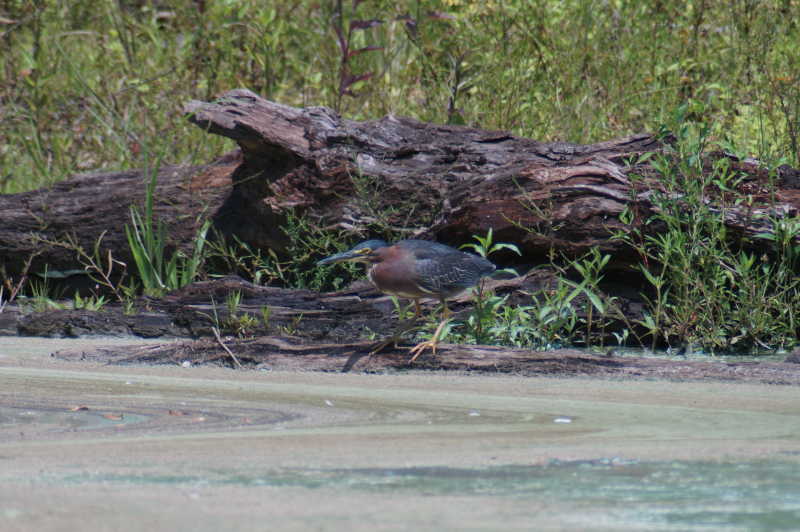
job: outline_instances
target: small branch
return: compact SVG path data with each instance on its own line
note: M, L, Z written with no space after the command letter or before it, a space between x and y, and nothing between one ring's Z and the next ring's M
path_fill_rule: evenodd
M216 327L212 327L212 330L217 341L222 348L226 351L233 361L238 369L244 368L234 353L226 346L221 337L219 331Z
M35 252L29 256L24 265L18 282L14 283L10 277L5 279L3 284L0 288L0 313L2 313L7 305L16 299L19 292L25 284L27 282L29 269L33 260L40 252ZM4 290L8 290L8 295L7 300L3 301Z

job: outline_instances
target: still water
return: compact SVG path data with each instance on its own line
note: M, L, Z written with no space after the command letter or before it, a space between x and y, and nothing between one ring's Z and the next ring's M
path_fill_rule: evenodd
M48 356L55 349L76 347L76 340L0 339L0 530L147 530L168 527L198 530L402 530L406 529L543 530L800 530L800 392L796 387L742 384L535 378L435 374L427 372L387 375L365 375L240 371L217 368L125 366L61 362Z

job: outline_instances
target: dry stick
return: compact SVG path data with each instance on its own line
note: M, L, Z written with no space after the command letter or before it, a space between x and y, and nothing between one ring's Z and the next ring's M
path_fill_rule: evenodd
M217 341L233 360L238 369L244 368L236 356L224 343L220 335L219 330L215 327L211 327Z
M57 246L75 252L78 260L93 281L110 289L119 302L124 302L124 295L120 293L120 287L124 279L126 271L126 263L113 259L111 249L107 249L107 267L104 268L102 264L102 256L99 251L101 242L107 231L104 230L99 236L95 242L94 257L90 256L86 250L78 243L77 237L74 233L66 235L66 242L60 241L50 240L34 235L35 241L43 243L51 246ZM115 265L122 266L122 275L116 286L111 280L111 275ZM100 279L96 279L92 272L94 272L100 276Z
M40 252L37 251L28 257L24 265L19 281L14 285L12 278L5 279L4 284L0 289L0 312L1 314L7 305L14 301L20 291L27 281L28 277L28 273L33 260ZM9 293L6 301L3 301L2 295L5 289L8 289Z

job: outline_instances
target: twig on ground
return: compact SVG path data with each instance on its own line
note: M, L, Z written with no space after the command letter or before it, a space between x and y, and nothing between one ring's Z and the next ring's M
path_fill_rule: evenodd
M224 343L220 335L219 331L216 327L212 327L212 330L217 341L222 348L226 351L233 361L238 369L244 368L236 356Z

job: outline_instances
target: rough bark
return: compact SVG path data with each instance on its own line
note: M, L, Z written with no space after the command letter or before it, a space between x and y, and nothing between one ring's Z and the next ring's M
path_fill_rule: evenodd
M611 268L623 266L634 258L622 242L608 238L613 231L630 229L618 219L625 207L637 209L637 224L653 213L649 197L659 186L659 177L647 163L633 164L642 153L666 149L649 133L595 144L543 143L502 132L429 124L392 116L369 122L348 121L326 108L297 109L271 103L246 90L233 90L213 103L191 102L185 107L192 121L208 131L237 140L245 157L235 176L237 184L219 220L246 240L271 249L282 249L287 239L278 229L281 213L296 207L327 225L362 235L378 230L408 237L426 237L458 245L492 228L498 240L516 243L523 252L523 262L534 263L553 248L572 257L596 246L613 256ZM753 197L753 208L726 208L726 223L739 234L754 234L766 229L762 214L796 215L800 201L797 188L798 172L786 166L779 171L779 190L774 198L766 185L770 177L755 161L731 160L733 168L743 176L738 191ZM646 178L635 187L628 176L633 173ZM731 156L719 153L710 155L709 159Z
M644 134L592 145L538 142L501 132L430 124L392 116L365 123L344 120L327 108L294 109L266 101L247 91L237 90L212 103L192 102L185 107L192 121L209 132L235 139L243 149L244 162L237 170L237 186L217 221L236 230L243 239L271 249L283 249L286 237L276 229L286 209L302 209L325 224L361 234L377 229L411 237L434 237L455 244L493 228L499 240L516 242L528 256L542 256L552 244L567 251L578 251L599 243L616 250L620 245L607 242L610 229L622 227L614 220L624 207L629 182L617 162L660 147L653 136ZM543 225L560 226L547 242L528 229L543 229Z
M213 102L191 102L185 106L190 120L210 132L234 139L241 149L214 164L200 167L164 167L159 171L156 214L169 225L174 246L188 246L194 234L196 219L206 212L223 235L238 237L255 248L285 251L289 238L282 229L288 209L296 209L321 225L351 232L354 239L375 232L383 236L432 238L457 245L492 228L498 240L516 243L525 255L516 261L533 265L552 249L574 256L596 246L613 256L610 268L620 268L635 259L622 242L608 239L612 231L630 229L618 220L625 207L635 208L641 221L653 210L648 197L659 185L658 176L648 164L632 165L645 152L665 149L652 135L642 134L590 145L539 142L502 132L431 124L393 116L365 123L345 120L329 109L318 107L299 109L269 102L246 90L232 90ZM142 203L148 172L126 172L80 175L45 189L0 197L0 267L7 276L18 277L27 258L37 253L31 270L69 271L82 268L68 249L44 245L42 241L62 241L72 233L87 250L103 235L103 248L125 263L131 261L123 229L129 221L129 205ZM743 176L738 191L753 197L753 208L727 208L726 223L741 234L756 233L769 227L758 214L796 215L800 200L797 170L780 168L776 195L766 186L769 176L755 161L731 161ZM629 174L645 175L645 181L633 187Z
M142 213L147 185L151 176L148 171L133 170L121 172L81 174L43 189L13 195L0 195L0 276L19 277L29 257L35 256L30 265L30 272L57 272L78 275L83 267L70 247L51 243L66 243L71 239L91 253L100 238L104 256L110 250L114 258L133 266L124 228L130 224L130 207L135 204ZM216 212L231 190L231 174L239 163L235 152L208 165L187 167L165 166L158 171L157 184L154 195L154 216L167 225L173 248L189 246L204 218Z

